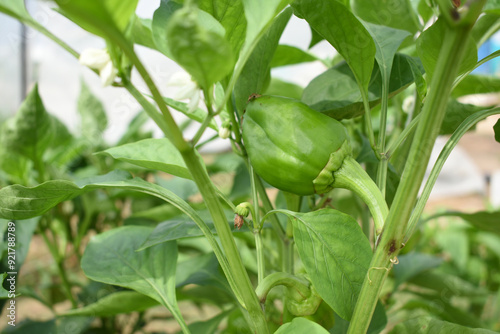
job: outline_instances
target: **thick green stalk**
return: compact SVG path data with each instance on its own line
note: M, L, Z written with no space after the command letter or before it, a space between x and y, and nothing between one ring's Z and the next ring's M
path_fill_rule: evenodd
M407 224L417 197L420 186L423 179L433 146L445 115L447 102L463 55L471 27L471 24L463 24L447 30L430 87L429 93L422 111L422 117L419 123L405 168L383 231L380 242L372 259L361 289L348 332L352 334L366 333L377 302L384 281L392 265L391 260L395 259L401 248Z
M211 215L224 250L234 277L235 281L239 283L240 293L243 299L246 308L253 323L255 333L268 333L267 323L263 312L247 273L244 267L222 207L213 184L201 163L194 149L180 151L185 162L198 187L206 205Z
M366 203L369 208L373 218L376 230L376 235L379 235L382 229L389 210L384 198L378 187L352 156L348 156L344 160L341 167L336 171L334 173L334 181L333 186L337 188L344 188L352 191L362 199Z

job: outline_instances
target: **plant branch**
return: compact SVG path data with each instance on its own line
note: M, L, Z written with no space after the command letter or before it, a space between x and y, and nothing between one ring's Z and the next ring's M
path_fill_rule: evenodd
M369 270L365 277L349 328L348 334L366 333L375 308L382 285L391 267L391 259L395 258L401 249L406 227L418 194L433 147L446 112L446 107L453 83L457 73L473 23L465 22L453 27L448 27L444 37L444 41L438 59L428 95L422 111L422 117L419 123L405 168L390 211L378 246L370 264L371 269L381 268L386 270ZM480 0L484 4L485 0Z

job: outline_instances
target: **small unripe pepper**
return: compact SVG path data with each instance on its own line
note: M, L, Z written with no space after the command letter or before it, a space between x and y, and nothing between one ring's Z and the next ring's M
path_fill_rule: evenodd
M279 189L300 195L323 194L335 188L345 188L353 191L360 196L369 207L375 221L377 232L380 232L388 212L387 204L376 185L352 156L347 130L340 122L314 110L299 101L283 97L269 96L258 96L251 99L247 106L242 125L244 144L254 170L268 183Z

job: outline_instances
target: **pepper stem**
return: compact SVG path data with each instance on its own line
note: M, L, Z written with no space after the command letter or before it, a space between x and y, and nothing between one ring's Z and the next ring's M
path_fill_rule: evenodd
M384 223L389 211L387 204L383 196L378 187L356 160L351 156L346 156L341 167L333 173L334 179L333 187L347 189L352 191L362 199L368 206L373 218L375 226L375 230L377 236L381 233Z

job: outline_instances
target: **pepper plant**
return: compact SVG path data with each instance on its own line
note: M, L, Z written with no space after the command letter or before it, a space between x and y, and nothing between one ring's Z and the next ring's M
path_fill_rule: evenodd
M29 241L33 232L43 236L57 263L62 290L73 306L43 328L63 333L70 319L79 325L72 333L91 331L93 317L100 317L105 331L114 332L121 330L113 319L120 313L138 312L140 320L132 328L140 330L146 310L159 304L167 308L183 333L378 333L383 330L400 333L485 333L499 328L498 262L492 277L482 278L485 287L461 308L449 302L441 309L422 306L427 295L421 289L439 291L441 272L431 271L442 264L437 257L424 254L427 229L420 216L442 166L462 135L484 118L500 113L500 109L463 104L456 99L461 96L499 91L500 85L496 78L471 74L478 66L500 55L498 51L478 61L477 49L500 28L500 3L496 1L406 0L395 2L359 0L162 0L151 20L134 14L139 0L55 0L56 11L106 43L106 50L75 50L35 21L20 0L0 1L0 11L43 33L99 75L103 84L126 90L163 133L164 138L151 138L137 131L143 119L140 115L116 147L76 140L57 119L49 115L35 86L15 117L2 126L3 155L16 154L15 169L3 164L0 209L2 234L8 222L15 220L23 239ZM190 76L190 104L163 96L155 78L135 52L138 45L155 50L179 64ZM278 43L292 14L308 23L312 37L310 48L324 40L335 48L336 55L322 60L310 52ZM304 88L272 78L271 68L312 61L320 61L328 68ZM460 217L473 226L467 235L493 246L499 232L499 212L449 213L442 214ZM83 130L99 127L104 114L98 102L84 85L78 108L85 111ZM178 300L210 305L220 312L204 323L187 321ZM414 293L405 308L427 309L423 316L393 320L395 299L403 291ZM233 150L209 163L199 149L218 136L229 141ZM73 247L86 280L66 276L63 236ZM434 143L439 134L452 134L419 193ZM183 132L187 125L174 119L176 113L184 114L198 130L188 139ZM214 177L219 171L234 177L232 187L217 186ZM97 284L107 289L105 295L91 301L82 297ZM497 295L498 309L477 306ZM204 107L196 105L202 91ZM94 233L87 245L81 242ZM78 228L70 229L71 218ZM87 140L100 135L88 133ZM199 192L201 201L192 198Z

